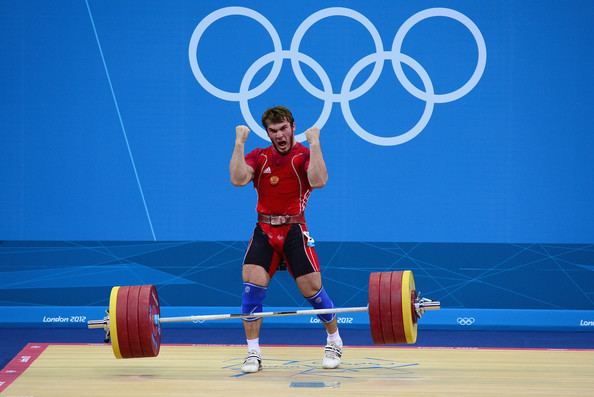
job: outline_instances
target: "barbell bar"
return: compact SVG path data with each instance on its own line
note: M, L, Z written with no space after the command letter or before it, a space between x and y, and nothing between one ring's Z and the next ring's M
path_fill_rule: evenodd
M174 317L161 317L159 300L156 288L152 285L134 286L116 286L111 289L109 309L103 320L88 320L88 329L103 329L106 333L106 340L111 340L113 353L118 358L155 357L159 354L161 337L161 323L200 322L216 320L328 314L337 313L368 312L372 339L375 344L414 344L417 338L417 321L427 310L440 310L440 302L420 297L416 290L412 270L387 272L375 272L370 274L368 288L368 305L361 307L318 309L252 313L201 315Z

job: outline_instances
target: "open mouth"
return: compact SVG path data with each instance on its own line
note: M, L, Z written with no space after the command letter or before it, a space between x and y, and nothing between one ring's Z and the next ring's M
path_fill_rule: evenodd
M287 150L288 148L288 142L284 140L280 141L278 141L277 140L276 145L279 151L283 152Z

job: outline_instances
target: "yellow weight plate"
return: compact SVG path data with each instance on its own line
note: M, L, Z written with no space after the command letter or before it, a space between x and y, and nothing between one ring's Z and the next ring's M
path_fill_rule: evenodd
M112 288L110 296L109 313L109 319L110 335L112 347L113 352L116 358L121 359L122 357L120 351L118 342L117 329L117 318L116 314L117 302L118 291L120 287L117 286Z
M417 337L417 323L414 317L416 315L413 311L412 293L415 289L414 277L412 271L407 270L402 273L402 287L401 291L402 295L402 308L403 326L407 343L412 344L416 343Z

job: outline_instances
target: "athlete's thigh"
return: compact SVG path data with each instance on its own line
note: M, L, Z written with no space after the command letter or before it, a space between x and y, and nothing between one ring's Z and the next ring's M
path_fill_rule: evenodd
M259 225L256 225L243 262L243 279L248 281L254 278L259 280L262 279L262 272L258 271L258 267L262 268L269 278L272 277L277 268L280 257L275 252L269 241L268 237Z
M314 272L319 272L319 262L315 250L313 246L308 246L308 237L303 233L307 231L306 226L301 224L293 224L286 236L283 248L285 258L293 276L295 278Z

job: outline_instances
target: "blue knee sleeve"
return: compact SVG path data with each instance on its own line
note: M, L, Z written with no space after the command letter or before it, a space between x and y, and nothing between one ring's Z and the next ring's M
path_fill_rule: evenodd
M266 294L267 288L250 283L245 282L243 283L242 306L242 313L257 313L262 312L262 304L264 300ZM253 317L249 318L244 318L244 321L254 321L259 318Z
M311 297L307 298L310 303L314 309L321 309L334 308L334 305L331 299L323 287L315 294ZM323 323L328 323L332 321L335 317L334 312L329 314L321 314L317 316Z

